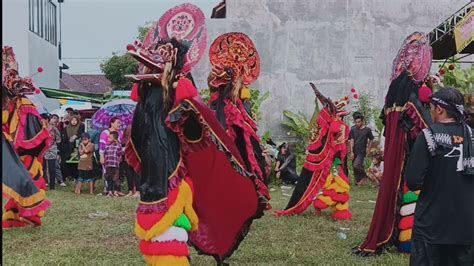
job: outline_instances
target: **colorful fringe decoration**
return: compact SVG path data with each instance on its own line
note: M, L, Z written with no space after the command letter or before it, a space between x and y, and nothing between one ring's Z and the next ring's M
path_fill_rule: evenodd
M32 179L36 187L39 191L35 196L28 199L23 197L16 191L4 183L2 195L9 199L5 207L5 212L2 217L2 228L6 228L32 226L38 226L42 224L41 219L44 215L44 211L50 207L50 202L45 199L46 182L43 177L43 156L52 141L48 129L40 124L41 118L34 104L28 98L20 97L11 102L2 113L2 133L6 140L10 142L16 154L20 151L22 155L19 159ZM8 174L7 169L4 174ZM33 136L29 135L33 132ZM30 206L23 206L26 204Z
M401 205L400 212L401 218L398 225L398 229L400 230L398 239L400 244L397 247L400 253L410 253L411 247L412 232L414 221L414 214L416 206L416 202L418 198L419 191L414 192L409 190L405 184L403 188L402 207Z
M327 178L325 184L323 185L322 192L313 203L314 206L317 211L320 211L327 208L332 207L333 211L332 218L336 220L346 220L352 218L352 214L349 210L349 200L350 198L348 193L350 189L348 178L345 175L342 168L339 167L341 162L339 158L335 158L332 171Z
M193 202L193 192L191 180L189 178L185 178L178 187L169 192L168 197L166 200L155 204L166 204L169 208L162 212L148 212L144 213L138 212L135 228L135 232L140 241L139 248L145 260L148 265L189 265L188 259L189 251L187 243L188 239L187 231L192 231L197 229L198 223L198 218L192 206ZM139 204L148 204L142 202Z

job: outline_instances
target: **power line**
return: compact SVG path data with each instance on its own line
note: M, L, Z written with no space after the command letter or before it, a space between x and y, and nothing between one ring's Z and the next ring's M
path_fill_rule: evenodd
M107 59L107 57L67 57L69 58L64 57L61 59L66 60L66 59L69 60L74 60L83 59L90 60L103 59Z
M85 73L100 72L102 75L102 71L99 69L97 70L88 70L84 71L72 72L66 72L64 73L71 74L81 74Z

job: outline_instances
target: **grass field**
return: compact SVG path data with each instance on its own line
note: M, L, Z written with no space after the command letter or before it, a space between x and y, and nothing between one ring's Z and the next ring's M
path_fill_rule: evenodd
M3 231L2 265L143 265L144 261L139 253L133 231L134 217L137 199L129 198L111 198L86 194L77 196L73 193L72 184L65 188L60 188L47 194L53 205L47 212L43 226L36 228L26 228ZM312 208L300 216L276 218L268 212L261 219L254 221L249 233L238 249L227 262L233 265L338 265L407 265L409 256L399 254L393 251L377 257L367 258L360 258L350 254L350 248L357 245L364 239L370 223L377 193L376 188L365 186L353 188L351 192L351 208L354 218L349 221L331 221L328 211L316 216ZM277 186L272 186L272 204L275 209L282 209L288 201L291 190L284 190ZM215 265L214 261L211 257L199 256L192 250L192 265ZM90 219L87 214L103 210L110 214L106 219ZM347 239L341 239L337 236L341 228L349 228L346 232Z

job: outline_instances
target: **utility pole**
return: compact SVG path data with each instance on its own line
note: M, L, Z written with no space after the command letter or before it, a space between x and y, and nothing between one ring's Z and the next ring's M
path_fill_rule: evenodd
M62 72L64 64L62 64L62 16L61 7L64 0L58 0L59 6L59 41L58 45L59 51L59 59L61 63L61 66L59 66L60 74L60 80L62 77Z

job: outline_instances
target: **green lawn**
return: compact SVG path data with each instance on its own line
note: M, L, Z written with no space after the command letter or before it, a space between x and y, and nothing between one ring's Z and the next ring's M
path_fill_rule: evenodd
M77 196L73 193L72 185L47 194L53 205L47 212L43 226L36 228L24 228L3 231L2 265L143 265L144 261L139 253L133 231L135 209L137 204L137 199L127 198L111 198L86 194ZM350 248L360 243L364 238L370 222L374 206L377 190L368 186L355 188L351 191L351 208L354 218L350 221L332 221L327 211L319 216L315 215L313 209L308 210L301 216L276 218L268 212L264 217L254 222L249 233L238 249L228 261L232 265L313 265L317 264L334 265L403 265L408 263L408 256L399 254L394 251L374 258L359 258L350 254ZM275 185L272 194L272 204L275 209L282 209L290 198L282 193L291 194L291 191L283 190ZM212 257L198 256L192 249L192 265L214 265ZM110 215L105 219L90 219L88 214L96 211L106 211ZM337 235L341 228L348 228L346 240L339 239Z

